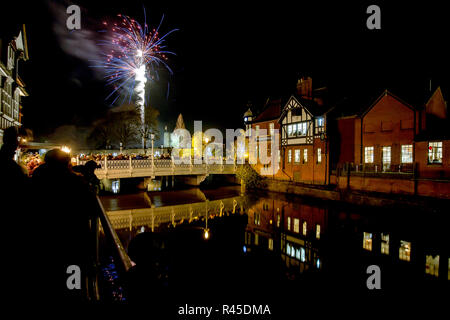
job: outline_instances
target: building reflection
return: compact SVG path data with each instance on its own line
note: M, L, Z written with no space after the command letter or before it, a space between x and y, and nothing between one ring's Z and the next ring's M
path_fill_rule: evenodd
M325 280L340 277L343 283L365 287L367 277L366 268L371 265L379 266L383 274L383 287L410 287L418 283L448 283L450 273L449 264L449 247L442 215L424 218L421 212L406 211L399 212L342 205L299 198L292 198L279 194L266 193L258 195L233 196L217 200L218 194L211 200L153 208L109 212L110 218L125 246L138 234L144 232L160 232L161 225L165 231L190 226L201 226L208 229L208 237L215 237L212 246L218 246L211 249L227 261L237 258L233 252L238 252L251 260L257 257L259 272L265 268L265 263L280 265L280 279L302 279L314 273ZM206 226L206 216L209 220Z
M290 276L308 271L316 271L321 269L323 264L321 256L321 244L324 231L326 234L328 215L328 208L297 201L295 202L278 198L263 198L248 210L249 221L246 229L245 240L245 245L248 251L262 249L274 252L279 255Z

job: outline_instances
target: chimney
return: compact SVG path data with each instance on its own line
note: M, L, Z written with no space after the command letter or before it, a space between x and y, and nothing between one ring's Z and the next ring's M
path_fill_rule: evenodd
M312 99L312 78L310 77L303 77L299 79L297 83L297 94L301 97L305 99Z

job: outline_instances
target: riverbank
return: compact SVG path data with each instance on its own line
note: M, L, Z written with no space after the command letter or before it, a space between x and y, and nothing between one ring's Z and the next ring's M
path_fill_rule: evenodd
M267 191L290 194L330 201L336 201L358 205L380 207L397 209L404 208L419 207L426 211L436 212L443 211L445 207L450 204L450 200L446 199L442 199L420 196L416 196L400 194L391 194L375 192L366 192L347 189L338 189L334 186L320 186L304 184L294 182L266 179L265 184L261 189Z

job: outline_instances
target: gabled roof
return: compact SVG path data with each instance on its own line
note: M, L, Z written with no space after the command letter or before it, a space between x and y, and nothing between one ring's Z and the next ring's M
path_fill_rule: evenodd
M267 121L276 120L280 117L281 111L281 101L282 100L279 99L275 100L269 100L267 101L263 111L252 121L253 123L258 122L263 122Z
M402 104L414 111L418 110L417 108L411 105L392 93L386 89L383 93L379 95L377 99L373 102L372 103L369 107L365 109L361 112L359 114L360 117L364 117L382 98L388 95L392 97L398 101Z
M313 99L306 99L297 94L292 94L289 98L284 100L281 114L279 120L279 121L284 117L287 112L286 105L293 99L309 113L312 117L324 115L333 109L333 106L327 105L320 105Z

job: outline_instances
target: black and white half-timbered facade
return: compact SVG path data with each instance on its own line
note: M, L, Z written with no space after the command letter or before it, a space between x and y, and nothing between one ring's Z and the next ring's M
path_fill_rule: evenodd
M323 184L327 183L328 167L328 152L326 130L326 114L324 106L319 104L312 98L305 98L297 94L291 96L283 106L279 121L281 129L282 169L292 180L307 183Z
M28 52L25 25L23 25L17 36L12 39L0 39L0 145L2 144L3 136L3 130L9 127L14 126L18 127L21 126L21 98L28 95L25 89L25 86L19 75L19 60L28 60Z

